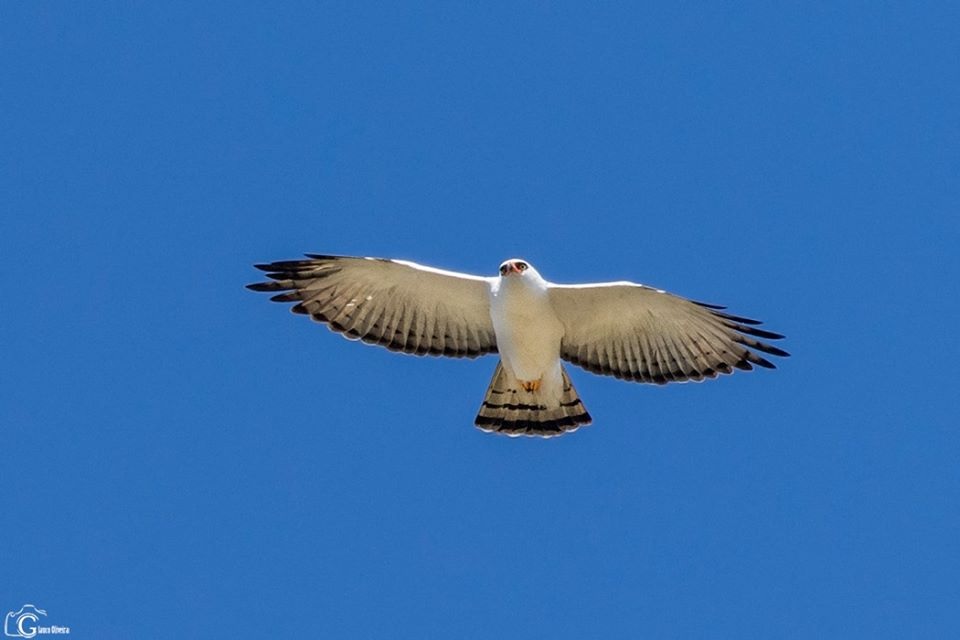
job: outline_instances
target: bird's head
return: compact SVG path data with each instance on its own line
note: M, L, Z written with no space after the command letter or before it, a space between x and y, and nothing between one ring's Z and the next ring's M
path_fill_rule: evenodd
M499 268L499 274L503 277L523 276L529 274L537 274L536 270L525 260L516 258L512 258L503 262Z

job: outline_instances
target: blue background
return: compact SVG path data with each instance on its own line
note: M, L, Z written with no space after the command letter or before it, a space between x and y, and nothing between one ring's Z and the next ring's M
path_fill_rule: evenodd
M570 3L329 3L4 2L0 6L2 353L0 396L0 614L33 602L79 638L336 637L947 637L960 630L960 439L957 418L960 208L960 11L955 3L574 4ZM595 425L551 441L491 437L470 426L496 362L412 358L346 341L242 288L258 278L251 263L296 257L306 251L395 257L486 275L508 256L524 256L554 282L631 279L730 307L789 335L780 369L658 389L572 371Z

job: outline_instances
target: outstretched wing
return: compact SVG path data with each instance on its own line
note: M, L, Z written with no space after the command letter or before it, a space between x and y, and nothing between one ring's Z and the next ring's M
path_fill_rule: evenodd
M431 354L458 357L473 357L498 351L489 308L490 279L430 268L410 262L381 259L307 254L308 260L281 261L255 266L266 272L271 281L247 285L254 291L280 292L270 299L280 302L296 302L291 311L308 315L348 338L385 346L389 349L417 355Z
M548 294L565 331L561 346L561 357L592 372L629 380L661 384L672 381L700 380L738 369L749 370L755 365L775 369L773 364L757 353L788 357L787 352L755 338L775 340L785 336L757 328L758 321L723 313L724 307L694 302L653 288L627 282L582 285L551 285Z

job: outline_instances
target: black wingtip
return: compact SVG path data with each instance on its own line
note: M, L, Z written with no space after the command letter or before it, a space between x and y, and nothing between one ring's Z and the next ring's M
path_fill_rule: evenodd
M751 326L732 324L727 324L728 327L747 335L766 339L777 340L785 338L786 337L782 334Z
M749 325L759 325L763 322L758 320L726 313L718 310L713 310L713 314L719 317L738 323Z
M764 368L771 369L776 369L776 367L773 363L766 359L756 355L757 354L752 354L753 356L750 361L759 366Z
M702 307L714 310L723 310L727 308L726 306L713 304L700 301L693 300L694 304L696 304Z

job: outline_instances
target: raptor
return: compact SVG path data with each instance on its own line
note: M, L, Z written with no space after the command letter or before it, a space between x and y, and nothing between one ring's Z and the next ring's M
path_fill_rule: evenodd
M758 327L761 322L727 313L724 307L693 301L647 286L626 281L567 285L547 282L528 261L516 258L503 261L496 276L484 277L442 270L402 260L308 254L306 259L255 265L267 274L268 281L247 285L254 291L272 292L274 301L295 303L291 311L311 317L346 337L409 354L471 358L496 353L500 358L474 423L482 430L516 436L557 436L592 422L564 366L563 360L595 373L632 381L658 384L709 379L738 370L775 367L765 356L789 356L785 351L767 342L785 337Z

